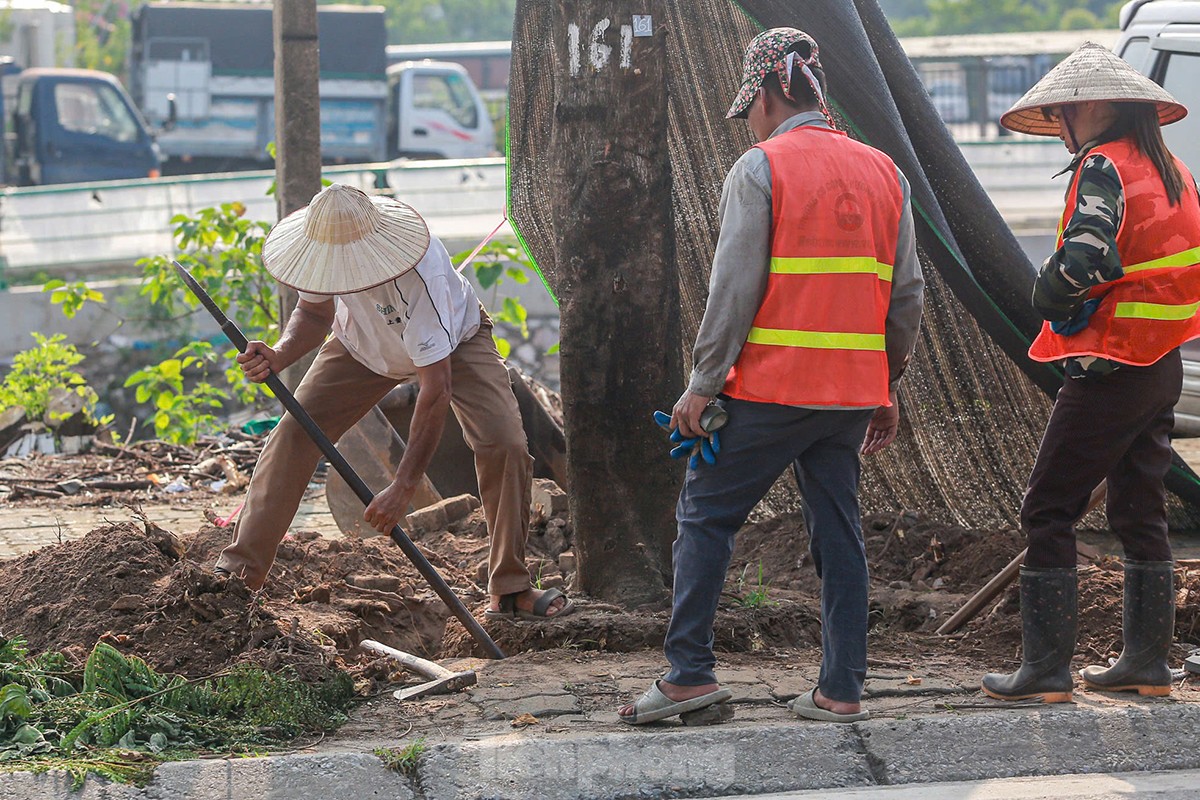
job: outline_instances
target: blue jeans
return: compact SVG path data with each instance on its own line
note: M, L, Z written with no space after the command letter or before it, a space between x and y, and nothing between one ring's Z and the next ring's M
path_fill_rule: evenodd
M713 624L738 529L791 461L797 468L812 558L822 583L822 662L818 683L822 695L838 702L859 702L866 669L868 573L857 494L860 473L859 450L874 409L842 411L804 409L728 399L729 422L721 432L721 448L715 466L703 463L688 472L677 508L678 536L674 544L674 605L664 649L671 668L664 680L680 685L714 684Z

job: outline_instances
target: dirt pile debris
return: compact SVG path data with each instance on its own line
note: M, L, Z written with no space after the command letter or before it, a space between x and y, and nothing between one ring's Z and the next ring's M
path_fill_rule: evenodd
M60 649L83 658L98 639L144 658L155 668L196 678L244 661L271 668L290 665L302 673L339 665L360 678L386 683L403 677L396 665L356 647L365 637L429 658L470 654L474 643L388 538L331 538L299 530L284 540L266 590L253 594L236 578L227 582L211 576L211 566L231 532L209 524L194 532L167 532L144 516L139 521L102 525L83 537L0 564L0 633L25 636L33 650ZM953 656L998 669L1018 656L1020 636L1016 586L1011 587L958 634L942 638L933 633L941 622L1020 551L1024 541L1017 531L975 531L939 524L907 512L866 518L864 532L871 569L871 654L887 663ZM717 648L729 653L820 646L819 581L812 565L802 516L794 513L748 525L740 532L717 622ZM659 649L669 620L666 607L631 612L582 598L576 590L577 614L539 625L487 619L483 625L507 653L562 647L617 652ZM439 529L414 531L413 538L478 617L486 601L487 532L482 510ZM1093 662L1120 651L1121 570L1111 559L1080 570L1080 658ZM575 576L572 531L563 506L547 495L534 511L527 559L537 586L572 589ZM1200 645L1200 564L1183 562L1178 574L1178 641ZM63 473L87 474L77 458ZM28 495L22 503L46 502ZM173 451L155 450L160 460Z

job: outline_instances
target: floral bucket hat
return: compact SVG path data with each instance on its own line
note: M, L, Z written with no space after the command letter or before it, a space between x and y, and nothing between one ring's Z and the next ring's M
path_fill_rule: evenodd
M725 118L746 118L750 105L768 73L777 73L783 93L789 100L793 99L791 81L795 65L799 63L818 100L822 112L829 117L826 100L812 68L821 68L818 45L807 33L795 28L781 27L767 30L756 36L748 46L744 58L742 84Z

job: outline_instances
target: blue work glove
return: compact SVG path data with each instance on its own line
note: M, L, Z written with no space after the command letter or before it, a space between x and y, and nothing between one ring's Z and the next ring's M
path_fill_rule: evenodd
M713 432L711 440L707 437L685 437L678 428L671 430L670 425L671 416L661 411L654 411L654 419L657 424L670 432L670 440L674 445L669 453L674 460L690 456L690 466L696 469L701 459L710 464L715 464L716 455L720 450L719 433Z
M1085 329L1090 318L1100 303L1100 298L1094 298L1086 301L1070 320L1062 321L1054 321L1049 324L1053 332L1062 336L1071 336Z

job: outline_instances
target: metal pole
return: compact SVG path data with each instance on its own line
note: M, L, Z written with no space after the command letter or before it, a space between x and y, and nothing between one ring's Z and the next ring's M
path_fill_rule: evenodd
M275 0L273 7L273 27L275 94L276 198L279 219L306 205L321 188L320 122L318 25L316 0ZM280 286L280 331L284 329L299 296L295 290ZM291 390L296 387L311 364L313 357L306 357L282 372L283 381Z

